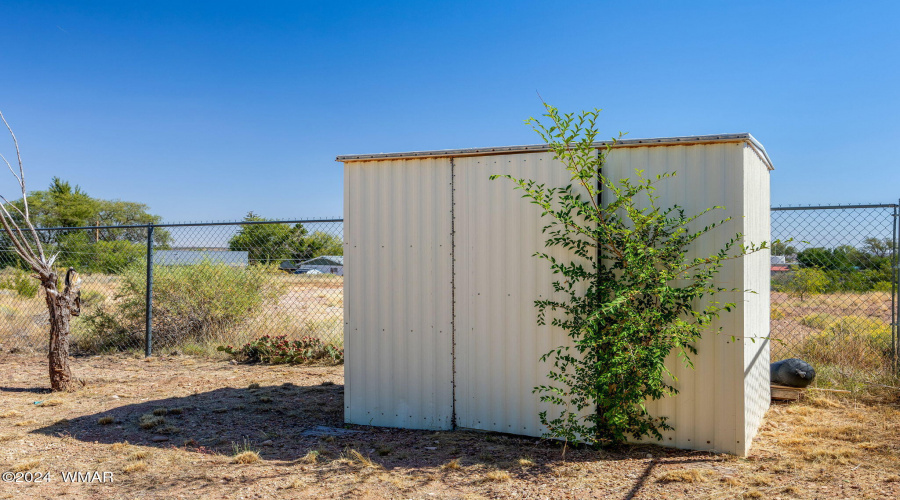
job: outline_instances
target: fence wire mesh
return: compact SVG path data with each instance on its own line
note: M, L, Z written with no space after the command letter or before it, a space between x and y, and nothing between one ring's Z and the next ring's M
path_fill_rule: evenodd
M72 321L71 353L92 354L147 351L147 300L148 264L151 270L151 345L153 352L199 354L212 352L219 346L238 346L264 335L292 338L314 337L342 348L343 342L343 222L339 219L328 220L235 222L231 223L43 229L38 232L48 254L60 253L56 262L60 272L72 266L81 276L82 313ZM47 309L39 285L6 241L0 241L0 351L5 352L46 352L49 328Z
M896 361L897 343L897 234L897 205L867 205L830 207L776 207L772 209L772 240L783 240L773 245L771 268L772 292L771 327L773 360L800 357L818 366L835 367L840 370L888 371Z

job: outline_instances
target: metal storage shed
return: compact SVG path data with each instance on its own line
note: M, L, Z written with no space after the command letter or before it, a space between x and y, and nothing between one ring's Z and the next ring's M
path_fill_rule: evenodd
M542 354L569 341L563 330L537 325L533 300L552 293L552 276L546 263L531 255L545 246L539 208L524 201L507 180L489 181L490 174L511 174L561 186L569 183L568 173L553 160L545 145L536 145L337 157L344 164L345 212L345 419L348 423L421 429L467 428L539 436L544 432L537 413L546 408L531 389L544 381L549 365L538 360ZM693 371L672 358L668 365L677 376L680 395L650 404L651 414L668 417L675 430L664 433L663 445L745 455L769 404L769 267L767 250L728 262L717 277L719 286L757 292L720 295L719 300L739 303L738 308L717 321L699 343ZM765 150L749 133L620 141L608 157L605 174L613 181L643 169L646 177L675 170L677 176L658 185L661 206L680 204L690 213L721 204L734 223L706 236L695 247L696 254L709 255L739 231L755 244L769 239L769 170L773 169ZM721 325L721 336L711 332Z

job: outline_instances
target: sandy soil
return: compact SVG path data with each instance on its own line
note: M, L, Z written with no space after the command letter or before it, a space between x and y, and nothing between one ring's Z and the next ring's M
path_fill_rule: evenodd
M46 360L37 356L1 355L0 364L0 471L50 475L50 483L0 483L0 498L595 498L900 498L900 401L895 394L879 401L816 399L797 404L773 406L748 458L646 446L622 447L610 450L570 449L564 459L559 444L534 439L484 433L412 431L342 425L343 367L251 366L184 356L148 359L109 356L74 359L74 371L88 382L86 387L70 395L47 393ZM94 482L64 482L63 472L100 472ZM104 472L112 473L112 482L98 482Z

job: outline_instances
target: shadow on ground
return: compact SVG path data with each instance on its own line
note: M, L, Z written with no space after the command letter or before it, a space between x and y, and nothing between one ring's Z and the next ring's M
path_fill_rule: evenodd
M109 444L127 441L131 444L163 448L178 447L190 452L233 454L235 447L246 447L258 451L265 460L289 462L298 460L314 449L325 460L352 457L351 448L387 469L431 468L440 471L442 466L455 459L462 465L478 464L508 471L512 477L541 484L539 477L554 473L555 466L565 463L634 460L642 462L642 472L622 479L622 483L634 485L629 495L636 495L651 478L656 467L664 464L720 461L713 456L654 446L626 446L600 451L589 448L568 448L564 459L560 443L525 437L466 431L438 432L343 425L343 386L337 384L303 385L286 384L253 388L222 388L189 396L168 398L121 405L118 399L110 399L109 405L118 405L106 411L69 419L32 431L40 434L69 437L83 441Z
M235 446L249 445L267 459L293 460L301 452L300 445L318 441L318 436L305 436L304 432L320 426L339 428L343 425L343 386L334 384L303 386L286 383L279 386L265 386L257 388L223 388L184 397L175 397L128 404L113 396L107 404L116 406L106 411L72 418L32 431L39 434L70 437L84 441L110 444L126 441L132 444L168 448L173 446L190 450L209 451L231 454Z

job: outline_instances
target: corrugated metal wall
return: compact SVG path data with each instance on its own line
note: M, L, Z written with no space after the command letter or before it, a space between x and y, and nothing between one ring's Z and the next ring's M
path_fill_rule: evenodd
M545 409L553 413L554 407L539 402L539 396L532 393L534 386L547 383L546 376L552 364L539 362L539 358L552 349L569 342L565 331L552 326L538 326L534 300L552 297L554 276L550 271L548 262L533 256L536 251L545 251L545 237L540 230L548 222L541 218L541 209L522 198L522 191L514 190L514 183L507 179L488 180L492 174L507 174L556 186L570 184L570 174L548 153L517 154L455 158L455 185L456 322L456 410L459 427L537 436L544 433L537 414ZM557 258L572 260L563 249L554 248L549 252Z
M450 429L452 422L452 379L451 168L449 158L349 163L345 168L345 371L345 420L357 424L424 429Z
M745 295L744 318L744 389L743 393L744 411L744 448L736 450L736 454L746 454L770 404L770 346L768 338L770 334L770 251L766 250L746 256L743 260L744 272L744 287L758 293ZM744 163L744 221L746 240L755 243L771 240L769 172L766 165L752 148L745 144L743 149Z
M738 307L730 313L724 313L696 345L700 355L694 357L694 368L686 367L673 354L666 363L677 379L673 385L681 391L677 396L650 403L647 408L654 415L667 417L674 430L663 433L663 444L682 448L714 450L738 454L745 454L747 436L744 394L745 356L745 326L751 317L747 301L758 302L758 296L740 292L718 294L717 301L738 303ZM768 223L768 204L761 213L749 213L745 198L756 194L745 194L745 180L752 176L765 179L765 187L757 183L758 195L768 201L768 172L765 166L758 163L745 165L745 143L720 143L703 145L622 148L613 150L609 158L607 174L613 180L634 175L635 169L642 169L647 179L666 172L676 172L676 176L657 184L660 206L681 205L689 215L714 206L724 206L725 210L715 210L697 221L698 226L728 217L734 220L697 241L688 258L713 254L738 233L747 233L748 224ZM717 285L726 288L748 289L745 277L748 272L746 259L736 259L725 263L717 277ZM761 276L767 290L768 268ZM759 171L753 174L745 172L745 166ZM719 335L712 333L719 328L723 329Z
M347 162L345 169L346 257L346 420L353 423L415 428L449 428L454 411L459 427L541 436L538 412L544 408L532 388L544 382L548 366L538 358L554 347L569 342L563 331L537 325L533 300L553 292L547 263L531 255L544 247L539 208L526 202L507 179L487 180L491 174L510 174L557 185L570 183L566 173L547 152L445 158ZM724 329L722 335L708 334L699 342L693 369L682 366L673 356L669 362L682 394L649 405L652 414L669 417L676 430L665 433L663 445L744 454L768 404L768 344L760 339L753 343L744 337L768 335L768 255L729 261L719 275L719 286L741 289L757 287L766 294L723 293L717 299L740 304L712 326ZM768 170L745 141L692 145L621 147L613 150L605 172L613 181L643 169L646 177L674 171L678 176L658 184L661 205L681 204L690 214L718 204L727 207L707 216L703 223L731 215L735 220L697 243L693 255L711 255L739 231L758 242L768 238ZM454 404L451 326L455 329L455 409Z

